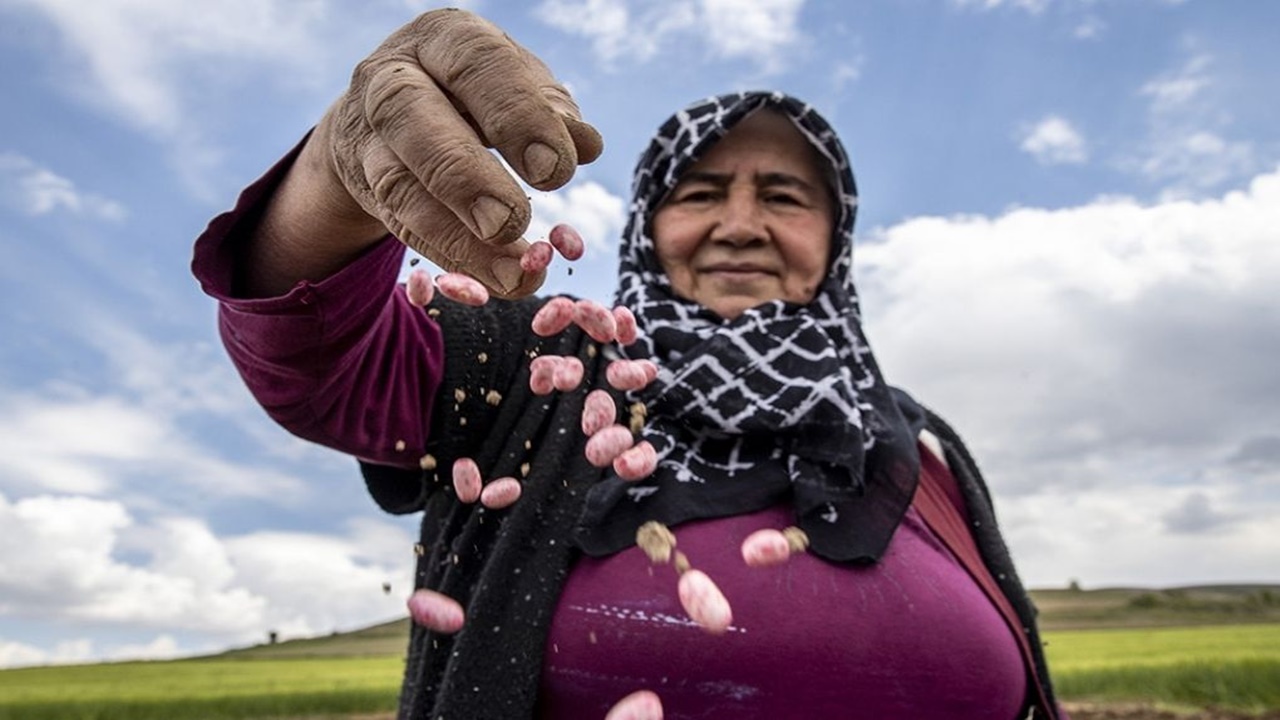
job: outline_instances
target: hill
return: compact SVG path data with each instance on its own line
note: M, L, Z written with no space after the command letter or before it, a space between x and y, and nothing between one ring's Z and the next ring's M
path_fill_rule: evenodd
M1135 588L1067 589L1043 589L1030 591L1040 612L1040 627L1045 631L1088 629L1191 626L1195 625L1280 622L1280 585L1247 585L1198 586L1163 589ZM230 659L384 656L405 654L410 620L403 618L353 631L230 650L215 657Z

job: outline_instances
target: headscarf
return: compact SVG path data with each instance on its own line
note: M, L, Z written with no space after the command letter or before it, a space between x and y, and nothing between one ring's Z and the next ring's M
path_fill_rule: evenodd
M639 160L633 181L633 200L621 244L618 301L636 314L641 339L621 350L629 358L651 358L660 368L657 380L628 398L645 403L648 417L641 437L656 446L659 460L655 473L641 481L625 481L612 472L590 490L575 539L583 550L594 555L614 553L633 544L637 527L652 519L674 526L684 521L748 513L789 501L816 554L834 561L873 562L880 558L914 493L919 467L916 439L881 374L863 332L852 274L852 243L858 193L845 150L830 125L809 105L778 92L748 92L718 96L693 104L665 121ZM699 304L676 295L657 258L651 232L653 216L684 173L735 125L765 107L785 114L828 165L838 214L833 229L830 267L813 300L803 305L777 300L750 309L727 321Z

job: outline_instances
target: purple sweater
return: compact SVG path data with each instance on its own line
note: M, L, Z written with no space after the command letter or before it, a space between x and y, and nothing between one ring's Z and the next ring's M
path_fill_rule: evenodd
M654 567L635 549L602 559L580 558L564 588L552 624L542 676L540 717L599 720L613 703L634 690L652 689L663 699L667 718L734 717L951 718L1014 718L1026 691L1025 671L1012 633L976 584L911 509L879 564L868 567L838 566L805 554L773 569L747 569L737 552L742 539L754 529L789 525L787 511L779 508L743 516L690 523L676 528L682 550L717 582L734 608L734 625L724 636L709 636L686 621L676 596L676 578L670 567ZM217 217L196 243L193 270L206 292L219 301L219 328L228 352L247 385L272 418L294 434L371 462L416 468L416 453L396 448L423 448L446 353L439 328L395 285L404 249L389 238L335 275L318 282L304 282L279 298L248 300L235 297L235 265L246 227L280 172L278 168L244 194L234 212Z

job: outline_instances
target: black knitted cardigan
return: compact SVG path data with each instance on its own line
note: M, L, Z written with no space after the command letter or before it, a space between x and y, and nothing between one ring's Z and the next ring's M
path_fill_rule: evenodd
M543 300L495 301L474 309L438 297L429 310L443 330L448 357L426 452L435 459L435 469L417 472L362 463L362 471L372 496L385 511L399 514L423 511L415 585L442 592L458 600L466 610L467 623L457 635L442 635L415 626L411 633L399 712L399 720L460 720L533 718L547 633L561 588L578 552L572 545L572 531L582 510L585 492L603 473L586 462L580 420L586 392L604 387L605 350L575 327L552 338L540 338L529 331L531 319ZM1019 616L1035 656L1036 668L1052 703L1052 694L1030 599L1017 576L996 522L990 497L976 465L955 432L937 416L924 409L925 426L941 439L947 461L961 488L982 558ZM523 480L522 498L508 509L495 511L455 501L449 468L458 457L475 458L485 479L511 475ZM586 380L577 391L537 397L529 389L529 360L537 354L575 355L585 363ZM1056 714L1038 707L1027 717L1050 718Z

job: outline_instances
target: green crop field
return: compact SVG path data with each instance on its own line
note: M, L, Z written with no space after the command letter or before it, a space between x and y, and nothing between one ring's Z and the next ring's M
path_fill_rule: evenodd
M1041 611L1048 656L1060 696L1066 700L1143 701L1190 708L1215 707L1254 711L1280 708L1280 617L1275 589L1235 587L1169 591L1121 590L1034 592ZM351 633L246 648L211 657L164 662L139 662L0 670L0 720L169 720L328 717L388 711L395 707L407 633L407 619Z

